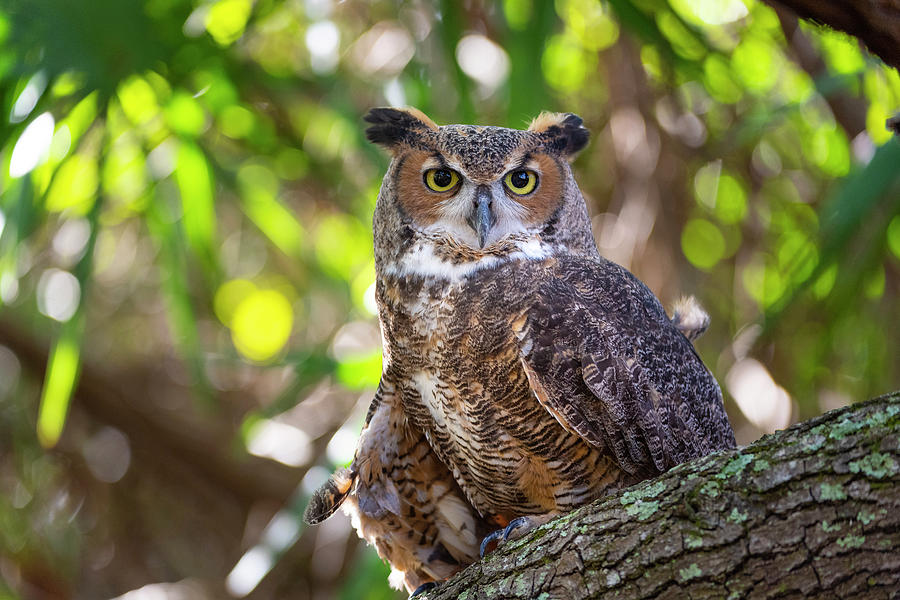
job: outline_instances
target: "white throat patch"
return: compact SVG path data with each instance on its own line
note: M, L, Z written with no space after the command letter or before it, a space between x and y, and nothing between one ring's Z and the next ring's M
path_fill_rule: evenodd
M435 252L435 240L424 238L416 241L397 263L388 265L385 270L386 274L398 276L418 275L424 277L445 279L455 283L482 269L493 267L503 262L514 260L542 260L554 254L552 247L534 238L511 240L515 249L502 254L494 254L488 253L470 260L455 261L447 260Z

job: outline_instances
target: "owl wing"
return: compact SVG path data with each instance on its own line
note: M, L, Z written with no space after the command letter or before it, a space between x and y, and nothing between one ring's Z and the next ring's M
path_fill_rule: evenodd
M606 260L583 257L559 260L545 271L528 310L513 326L520 341L520 359L536 398L564 427L595 446L605 449L626 472L643 477L650 477L684 461L723 448L734 447L733 432L725 413L718 385L683 334L676 329L651 291L625 269Z

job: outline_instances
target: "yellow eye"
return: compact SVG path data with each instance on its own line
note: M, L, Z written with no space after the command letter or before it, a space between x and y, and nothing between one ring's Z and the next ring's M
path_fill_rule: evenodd
M505 176L504 181L506 187L516 195L525 195L531 193L537 187L538 178L535 172L528 170L517 170L511 172Z
M425 173L424 179L427 186L430 190L437 192L445 192L450 190L458 184L459 178L458 174L452 170L444 168L430 169Z

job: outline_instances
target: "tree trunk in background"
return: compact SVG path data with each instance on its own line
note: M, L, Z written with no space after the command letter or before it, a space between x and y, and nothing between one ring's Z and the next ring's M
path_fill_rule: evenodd
M858 405L840 409L765 437L744 448L708 456L680 466L660 476L561 517L498 550L426 595L427 599L588 598L642 599L649 598L900 598L900 391Z
M799 17L821 23L854 36L863 42L873 54L877 55L886 63L900 70L900 0L764 0L775 8L785 7L796 13Z

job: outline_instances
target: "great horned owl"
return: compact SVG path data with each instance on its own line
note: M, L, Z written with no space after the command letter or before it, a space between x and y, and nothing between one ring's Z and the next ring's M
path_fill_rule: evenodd
M735 444L718 385L688 340L705 327L704 314L684 310L671 321L652 292L626 269L601 257L596 248L585 203L567 162L589 141L581 119L573 114L542 114L525 130L463 125L439 126L416 109L379 108L366 115L368 139L386 148L393 158L381 188L374 215L376 291L383 338L383 373L350 467L338 470L314 496L304 517L312 524L323 520L342 504L360 533L392 567L392 583L410 590L445 578L478 559L481 537L524 517L532 525L660 473L679 463Z

